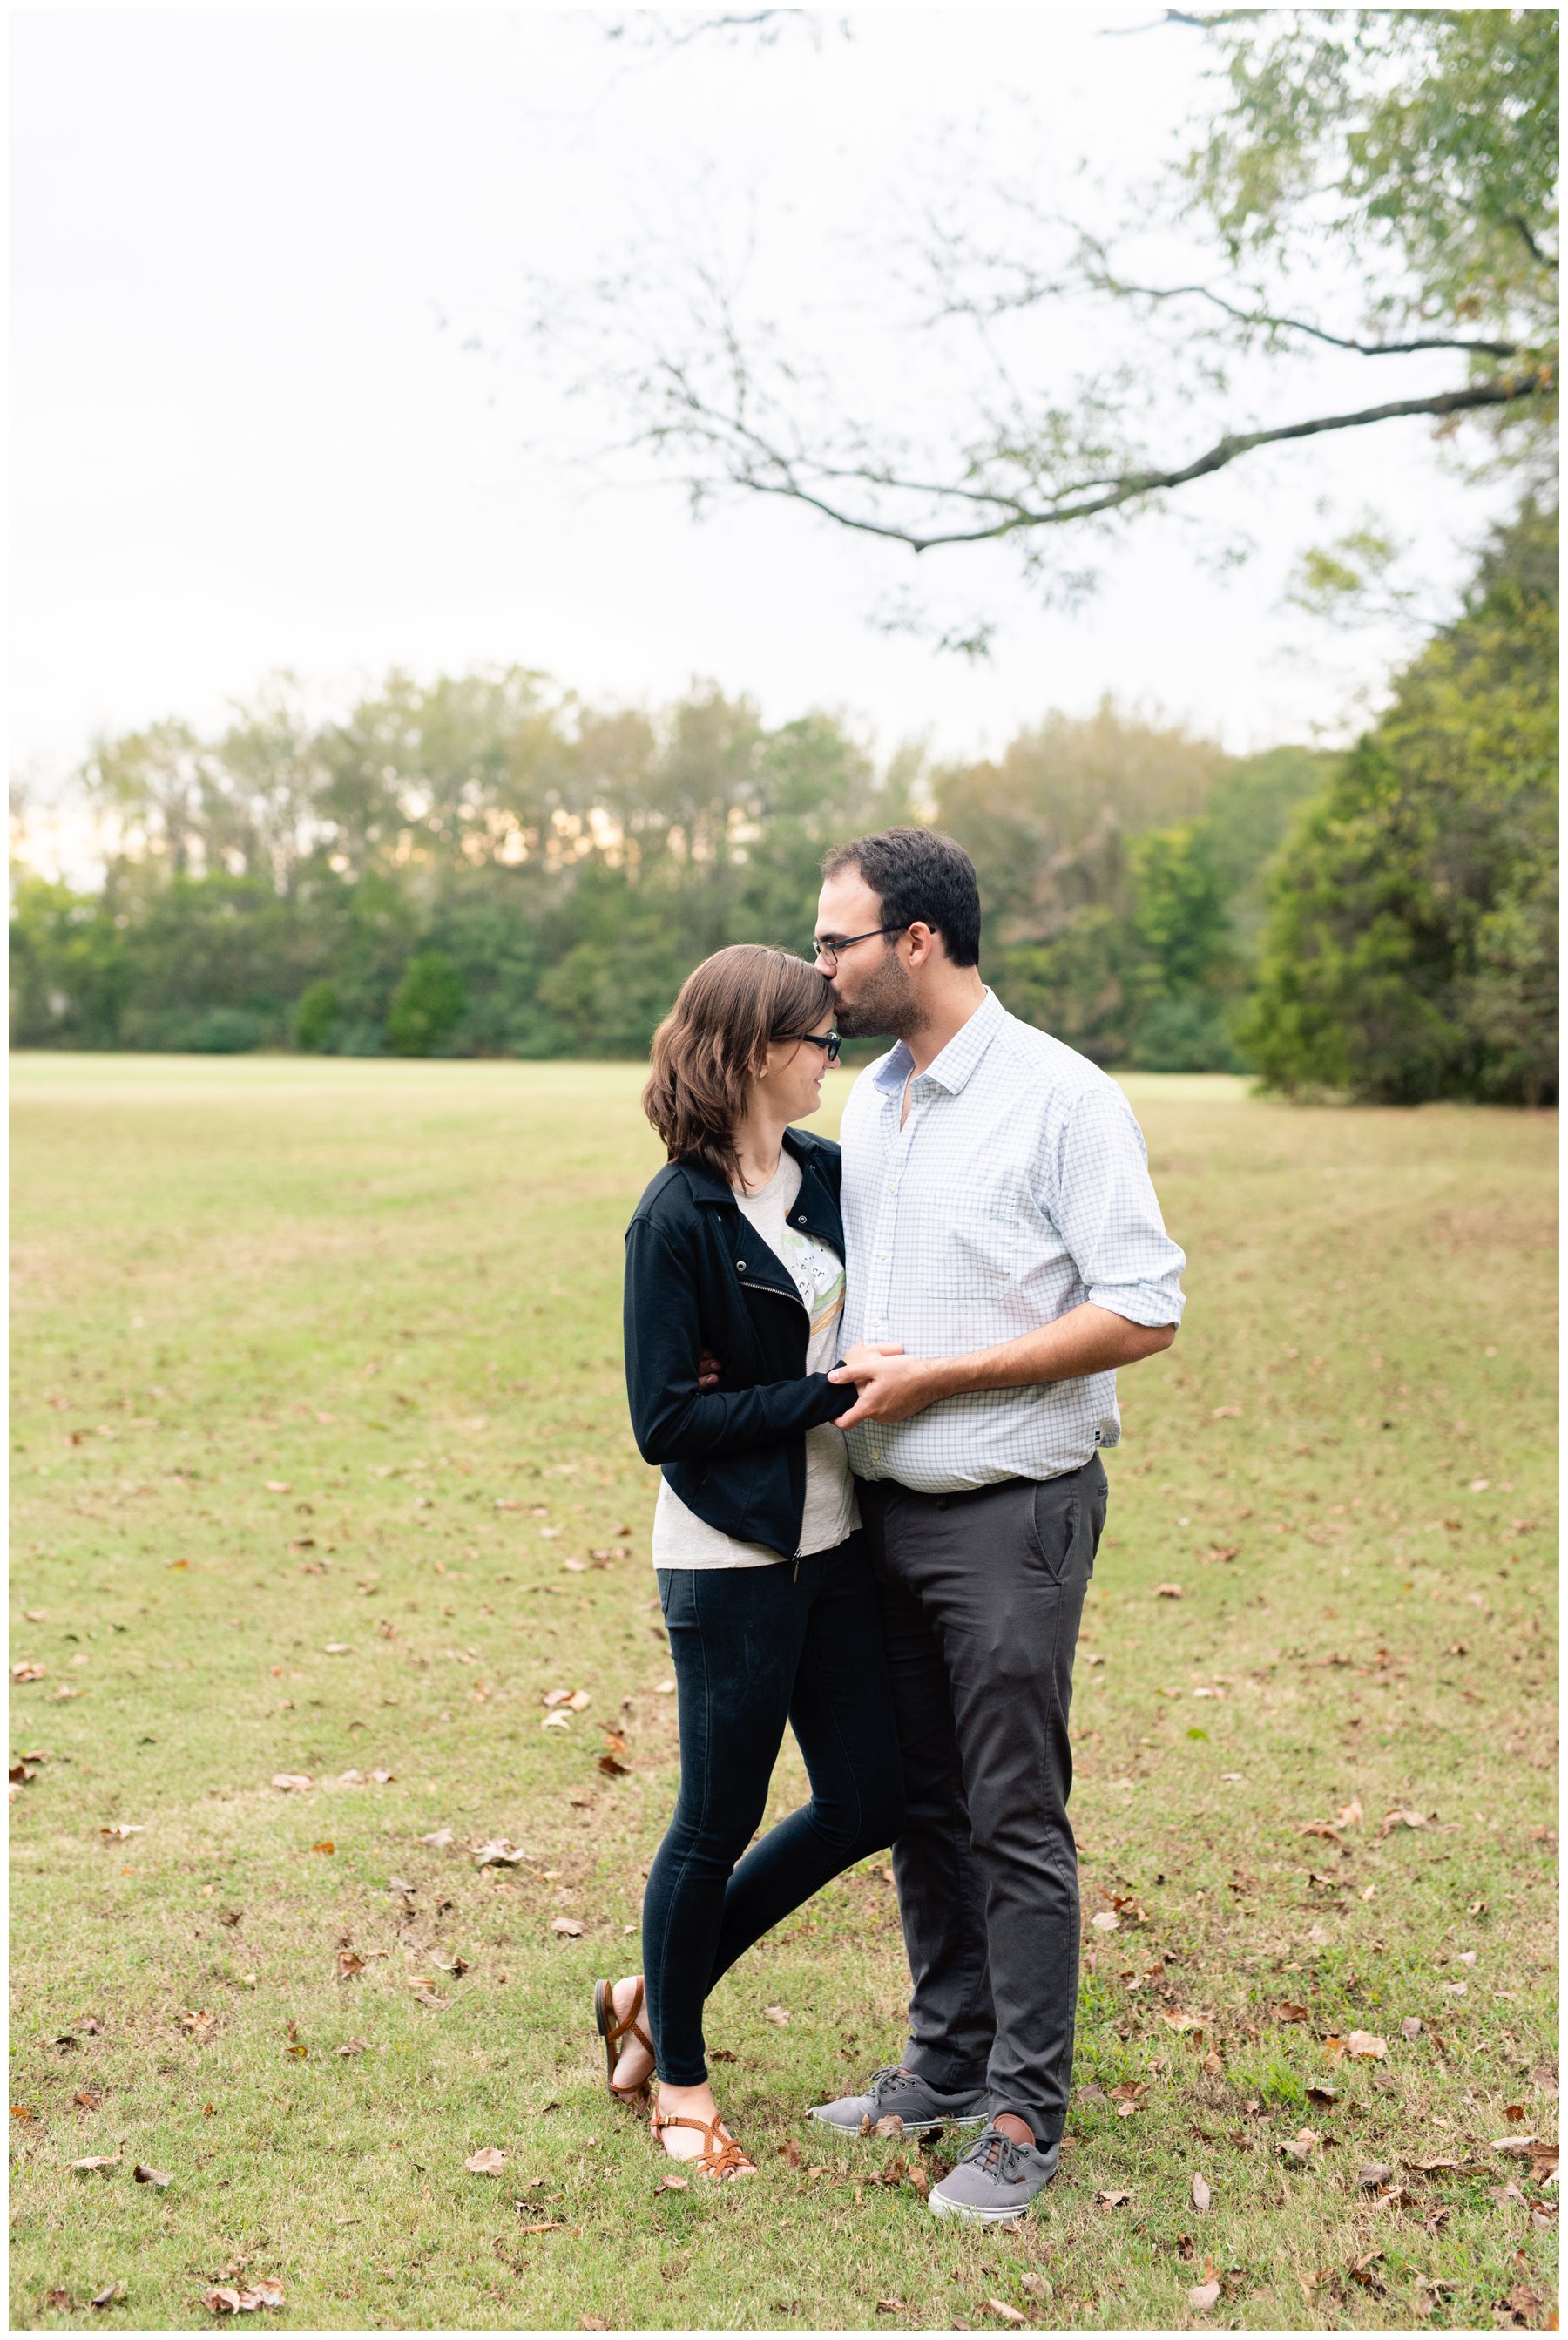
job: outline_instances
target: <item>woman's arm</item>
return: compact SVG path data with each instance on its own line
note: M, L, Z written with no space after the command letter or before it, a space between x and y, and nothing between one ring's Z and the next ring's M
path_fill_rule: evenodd
M855 1403L855 1389L833 1386L821 1373L729 1393L704 1393L699 1385L698 1361L702 1344L696 1287L690 1264L651 1222L639 1218L628 1231L624 1307L625 1368L633 1433L644 1460L653 1464L726 1456L779 1442L835 1418Z

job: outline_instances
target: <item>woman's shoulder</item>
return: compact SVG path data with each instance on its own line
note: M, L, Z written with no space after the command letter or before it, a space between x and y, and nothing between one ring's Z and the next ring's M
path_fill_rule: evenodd
M645 1188L631 1215L631 1225L648 1221L668 1230L687 1217L690 1205L690 1189L680 1162L670 1162L657 1173Z

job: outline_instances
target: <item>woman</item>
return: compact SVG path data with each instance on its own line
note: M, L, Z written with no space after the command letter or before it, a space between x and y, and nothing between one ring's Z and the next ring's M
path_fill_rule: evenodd
M815 968L784 951L741 944L719 951L693 971L656 1036L643 1105L670 1158L642 1196L626 1237L625 1358L632 1424L643 1458L662 1467L651 1547L678 1686L681 1766L677 1808L649 1875L643 1914L644 1976L596 1986L595 2008L612 2095L631 2102L658 2069L652 2130L669 2154L716 2179L754 2173L755 2166L723 2123L707 2077L701 2009L717 1979L759 1938L848 1865L891 1841L902 1820L902 1785L878 1605L837 1416L854 1402L854 1385L830 1385L845 1288L838 1145L791 1125L819 1110L826 1067L839 1056L828 982ZM805 1758L811 1800L753 1844L787 1720ZM719 1369L699 1378L705 1351Z

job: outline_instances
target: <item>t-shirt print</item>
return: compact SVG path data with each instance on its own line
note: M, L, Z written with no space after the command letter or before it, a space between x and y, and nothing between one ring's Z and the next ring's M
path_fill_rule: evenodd
M781 1256L793 1279L809 1319L809 1339L813 1340L829 1329L842 1312L846 1284L845 1267L830 1247L786 1227L782 1235Z

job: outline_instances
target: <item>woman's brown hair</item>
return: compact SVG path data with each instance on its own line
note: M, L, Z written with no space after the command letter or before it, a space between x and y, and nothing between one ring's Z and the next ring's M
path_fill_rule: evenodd
M770 1040L807 1036L831 1014L829 982L814 966L780 948L741 943L717 951L691 972L653 1038L650 1074L640 1100L648 1119L665 1143L670 1160L692 1159L731 1185L739 1178L735 1137L746 1106L748 1079L761 1069Z

